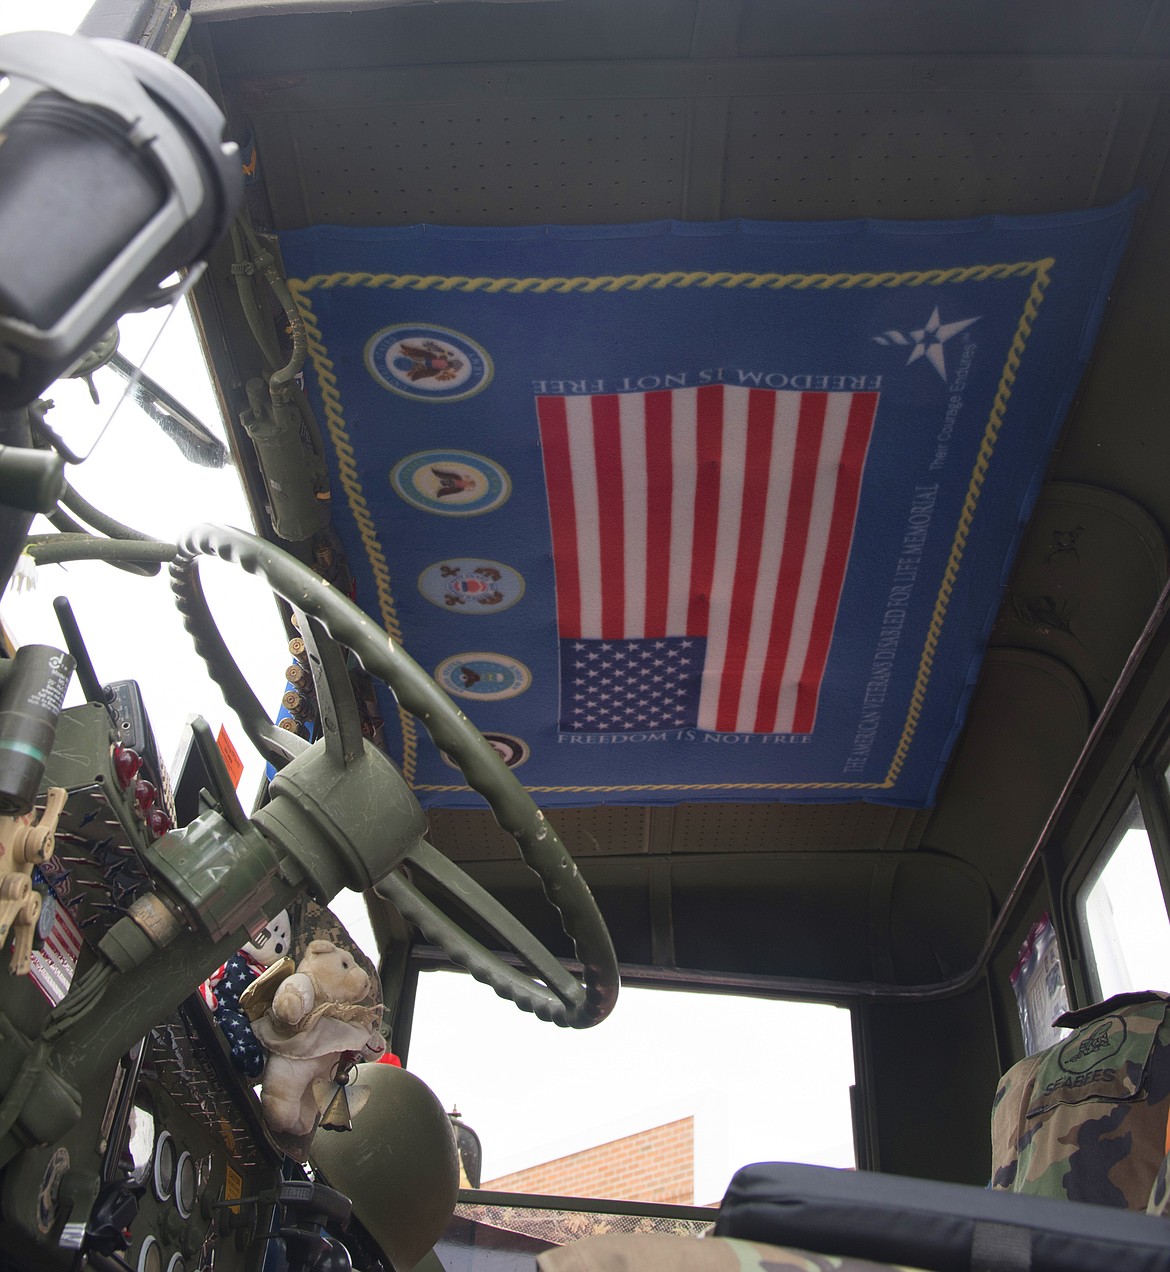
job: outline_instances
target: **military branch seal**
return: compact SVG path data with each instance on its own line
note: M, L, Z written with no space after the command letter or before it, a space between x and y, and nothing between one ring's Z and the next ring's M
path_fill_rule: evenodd
M390 473L390 485L403 500L420 510L446 516L476 516L492 511L504 503L511 494L511 481L505 469L486 457L467 451L436 449L411 454L399 461Z
M466 335L440 326L416 323L399 323L377 332L366 344L364 361L369 374L385 389L400 396L423 402L456 402L478 394L491 382L494 371L491 359L483 347Z

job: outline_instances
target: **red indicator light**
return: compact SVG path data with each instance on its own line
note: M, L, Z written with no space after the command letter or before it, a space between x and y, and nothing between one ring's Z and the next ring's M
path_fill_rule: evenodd
M124 790L128 789L142 767L143 760L135 751L116 743L113 754L113 765L116 778L120 786Z
M172 822L168 815L160 808L153 808L146 814L146 824L148 829L155 838L159 837L172 830Z

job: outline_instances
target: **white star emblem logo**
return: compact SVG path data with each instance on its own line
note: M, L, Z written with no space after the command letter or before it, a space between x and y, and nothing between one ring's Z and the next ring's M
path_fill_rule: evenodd
M907 333L892 330L872 338L883 346L911 346L911 351L906 365L910 365L924 356L945 382L947 377L943 344L981 319L977 317L943 324L936 306L924 327Z

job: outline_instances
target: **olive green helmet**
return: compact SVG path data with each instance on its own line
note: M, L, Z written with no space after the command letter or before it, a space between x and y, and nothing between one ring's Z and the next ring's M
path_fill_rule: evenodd
M370 1233L397 1272L409 1272L436 1243L453 1213L459 1184L459 1159L450 1120L433 1092L415 1075L391 1064L359 1064L352 1081L370 1088L369 1100L352 1118L351 1132L319 1130L309 1151L311 1164L327 1183L351 1197L354 1215Z

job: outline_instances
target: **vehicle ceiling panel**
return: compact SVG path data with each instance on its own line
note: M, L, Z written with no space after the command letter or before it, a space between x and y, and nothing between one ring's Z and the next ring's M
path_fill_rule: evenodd
M683 804L673 807L598 807L573 812L568 820L558 811L557 826L574 858L727 852L746 853L782 853L813 850L848 852L874 848L899 849L916 846L928 813L866 804L832 805L766 804ZM510 836L474 810L431 809L429 816L433 838L444 843L457 844L460 859L482 861L511 860L516 852Z
M1131 635L1152 611L1168 576L1167 545L1156 522L1138 503L1098 486L1052 481L1039 499L993 634L994 644L1031 649L1056 656L1080 679L1095 712L1101 710L1129 652Z
M765 219L934 218L954 215L1025 214L1083 207L1122 196L1133 185L1133 155L1120 160L1111 147L1121 95L1111 91L991 92L937 92L926 94L872 91L853 93L827 112L818 96L800 93L736 97L730 102L723 215ZM1154 103L1144 97L1136 108L1152 115Z
M1170 344L1170 256L1164 250L1170 195L1162 176L1170 141L1170 5L1139 0L983 4L957 7L907 0L868 6L865 24L846 0L559 0L524 4L448 3L345 12L335 5L192 0L194 47L221 91L235 135L257 139L261 179L250 191L251 213L259 228L285 230L321 222L347 225L595 223L679 219L947 218L1102 207L1142 184L1151 192L1108 314L1099 350L1050 473L1055 481L1024 544L965 731L933 814L872 807L727 805L558 811L556 824L602 894L629 880L630 933L654 907L653 862L686 863L696 896L715 887L723 858L822 852L825 887L878 904L855 854L927 848L978 868L998 901L1029 851L1166 575L1170 448L1159 367ZM430 820L437 845L521 887L508 842L485 814L435 811ZM638 956L678 952L639 933ZM730 875L745 900L753 885L739 865ZM226 290L215 302L225 314L235 300ZM292 14L275 22L240 12ZM254 369L220 375L241 383Z
M297 114L255 115L259 151L296 146L303 186L299 191L277 191L273 207L284 210L279 230L314 224L411 224L419 221L487 225L550 222L631 221L680 217L684 210L685 102L682 98L615 104L603 99L519 102L503 100L423 102L405 101L362 107L300 121ZM479 142L485 131L495 140L487 150Z
M316 66L470 61L493 55L520 60L577 60L595 57L674 57L719 52L749 56L910 53L979 55L1014 53L1160 56L1170 50L1170 19L1163 5L1145 0L1110 0L1106 22L1100 0L1043 0L1022 5L1018 0L988 0L970 7L943 6L924 0L867 5L865 23L858 22L856 0L644 0L598 4L588 0L531 0L507 15L496 0L442 0L441 6L429 0L190 0L190 13L199 22L281 18L279 30L266 26L263 44L222 54L220 67L290 64L284 52L303 35L296 22L345 13L347 26L316 24L312 60ZM386 17L391 10L396 38L392 49L369 44L368 37ZM246 38L247 27L233 27Z
M314 70L449 65L490 60L529 62L593 59L685 58L690 55L697 21L695 0L641 0L636 4L595 4L585 0L538 0L518 6L476 2L388 6L381 12L349 13L350 5L276 3L268 6L237 0L195 0L190 9L195 20L214 20L253 12L265 15L252 23L246 18L221 31L228 39L216 58L221 74L265 74L310 63ZM288 13L273 26L273 13ZM343 7L345 21L335 20Z
M587 861L584 872L613 932L618 957L624 965L647 969L688 968L746 983L755 977L826 979L846 984L927 985L961 975L976 959L991 920L991 896L980 872L947 856L926 852L812 852L792 851L779 856L739 853L669 859L606 858ZM469 871L551 948L570 958L572 950L532 876L521 877L504 862L470 864Z
M1125 60L1049 63L1042 82L1022 80L1019 62L998 58L982 65L968 90L938 89L939 68L901 57L886 59L802 59L519 64L332 70L245 77L236 86L259 145L274 228L285 231L311 224L398 225L426 221L468 225L576 224L671 218L850 219L862 216L917 219L1072 210L1111 203L1160 172L1164 147L1143 150L1161 108L1151 69ZM850 91L825 102L845 82Z
M1092 716L1083 685L1060 659L1022 649L994 647L988 651L978 692L974 697L962 739L945 776L936 806L921 841L923 846L949 852L980 869L997 899L1002 899L1014 881L1020 865L1035 842L1089 733Z
M839 52L844 48L860 53L961 53L968 56L1002 53L1042 53L1048 56L1083 53L1099 55L1152 52L1156 45L1155 9L1144 0L1124 0L1109 4L1107 23L1099 0L1049 0L1021 5L1017 0L993 0L975 5L887 4L869 6L864 23L857 21L858 8L848 0L779 4L769 0L742 0L739 33L740 50L766 55L799 53L806 56Z

